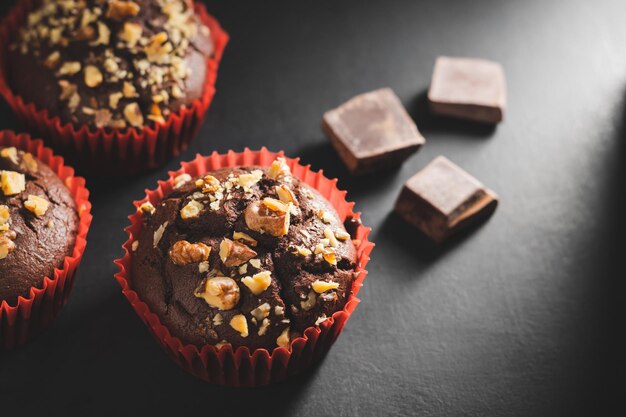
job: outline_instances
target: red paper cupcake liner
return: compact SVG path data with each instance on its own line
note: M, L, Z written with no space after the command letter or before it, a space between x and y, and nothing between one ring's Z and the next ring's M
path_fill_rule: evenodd
M62 122L58 116L50 115L46 109L39 109L32 103L26 103L21 97L14 94L9 85L6 73L8 48L29 13L37 4L38 0L19 0L0 25L0 93L27 129L45 139L47 144L59 151L82 172L100 175L128 175L161 166L184 150L196 135L215 94L215 85L220 61L229 38L228 34L222 29L217 20L208 14L203 4L196 4L195 9L202 22L209 27L214 45L213 56L207 60L207 73L202 98L194 101L191 106L183 106L179 111L168 116L165 123L153 127L118 129L96 129L86 125L79 126Z
M249 387L266 385L303 372L327 353L360 301L357 296L367 274L365 268L374 245L367 240L371 229L360 225L355 239L358 258L356 271L357 277L353 285L351 294L343 310L335 313L328 319L317 326L307 328L302 336L293 340L289 349L278 347L271 351L264 349L250 350L246 347L240 347L234 350L227 345L217 349L212 345L205 345L200 348L195 345L185 344L178 338L171 335L170 331L139 297L132 287L132 245L142 226L141 214L135 213L128 217L132 224L125 229L130 238L122 245L126 255L114 261L121 271L114 276L122 287L123 293L156 340L171 358L186 371L208 382L235 387ZM157 189L146 191L146 198L133 203L137 207L147 200L156 206L173 190L173 178L183 173L196 177L210 171L225 167L258 165L269 166L278 156L283 156L283 152L273 153L264 148L259 151L252 151L246 148L241 154L230 151L226 154L214 153L207 157L199 155L192 161L183 163L178 171L169 173L168 181L159 181ZM354 203L346 201L346 192L337 189L337 180L325 178L322 171L316 172L305 166L299 164L299 159L286 159L292 174L316 189L333 205L343 221L349 216L360 218L360 214L353 211Z
M8 131L0 131L0 147L13 147L31 153L51 168L66 185L75 201L79 216L78 230L74 247L70 256L66 256L60 269L55 267L53 277L45 277L41 288L32 287L28 296L19 296L16 305L10 305L4 300L0 300L0 349L9 349L24 344L45 329L57 316L65 304L72 290L76 272L82 258L86 244L86 237L92 220L91 209L91 204L88 199L90 193L85 187L85 182L83 178L74 176L74 169L65 165L62 157L54 155L51 149L45 147L42 140L32 140L28 135L18 134Z

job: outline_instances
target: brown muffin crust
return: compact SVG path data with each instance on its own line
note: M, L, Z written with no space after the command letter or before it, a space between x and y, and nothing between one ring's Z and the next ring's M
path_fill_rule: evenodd
M202 96L207 68L206 61L214 50L208 27L202 24L194 13L192 0L42 0L41 6L30 14L24 27L11 47L8 71L11 85L17 95L67 122L79 125L84 124L97 128L114 128L141 127L163 122L171 112L177 112L182 105L188 105Z
M41 287L45 276L52 278L54 269L62 267L65 256L70 255L73 249L78 228L78 217L74 201L68 189L52 170L32 155L12 148L0 148L0 302L4 300L15 306L18 296L28 297L31 287Z
M184 174L177 178L175 190L156 208L147 203L139 207L146 221L133 245L132 287L174 335L186 343L243 346L251 349L284 347L308 327L316 325L344 307L355 279L356 249L333 207L318 192L291 175L284 161L280 157L270 168L244 167L222 169L195 180Z

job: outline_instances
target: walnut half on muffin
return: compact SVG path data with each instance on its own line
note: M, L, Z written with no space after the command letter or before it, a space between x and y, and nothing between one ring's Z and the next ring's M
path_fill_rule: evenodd
M252 349L285 347L308 327L317 325L345 306L355 278L356 250L351 237L332 205L314 189L292 176L284 159L279 158L269 168L243 167L222 169L196 179L184 174L176 178L174 189L157 207L145 202L139 209L145 220L138 238L133 245L132 286L142 300L158 315L165 326L185 343L242 346Z
M29 14L27 20L12 44L7 69L11 88L28 103L34 103L38 109L44 110L66 122L98 128L137 128L164 122L168 115L202 97L207 69L207 60L214 51L209 28L201 23L195 12L191 0L43 0L40 6Z

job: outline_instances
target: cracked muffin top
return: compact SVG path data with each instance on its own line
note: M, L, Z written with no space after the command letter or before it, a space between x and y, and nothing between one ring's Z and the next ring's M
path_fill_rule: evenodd
M281 157L268 168L244 167L221 169L195 179L186 174L176 177L174 189L157 207L145 202L139 209L144 217L144 223L137 240L133 244L132 286L142 300L157 314L173 335L179 337L184 343L241 346L246 346L251 349L285 347L308 327L316 325L343 308L350 294L355 277L356 251L352 238L333 207L315 190L291 175L289 168Z
M70 255L74 246L79 222L75 203L68 189L53 171L31 154L9 147L0 149L0 302L4 300L15 306L18 296L29 297L31 287L41 287L46 276L52 278L54 267L62 267L65 256Z
M171 112L177 112L182 105L188 105L202 96L207 68L206 60L213 54L213 45L209 28L201 23L194 10L192 0L42 0L41 6L31 13L11 46L8 73L12 87L17 95L67 122L101 128L137 128L164 122Z

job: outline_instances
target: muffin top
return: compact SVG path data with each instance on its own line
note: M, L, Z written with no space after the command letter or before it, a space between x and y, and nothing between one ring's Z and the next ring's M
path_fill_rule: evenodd
M78 228L78 218L75 203L68 189L54 172L31 154L20 151L13 147L0 148L0 302L4 300L15 306L18 296L28 297L31 287L41 287L45 276L52 278L55 267L62 267L65 256L70 255L73 249Z
M11 46L8 73L12 87L17 95L67 122L89 125L98 128L140 128L147 124L162 123L170 113L178 111L181 105L188 105L202 96L207 68L206 61L212 54L213 48L209 28L201 23L195 13L192 0L42 0L40 7L30 13L24 26Z
M147 202L139 208L145 220L138 238L133 244L133 288L175 336L187 343L244 346L251 349L285 347L306 328L318 324L344 307L355 279L356 250L351 238L333 207L315 190L291 175L284 159L278 158L270 168L244 167L222 169L195 180L186 174L176 177L174 191L156 207Z

